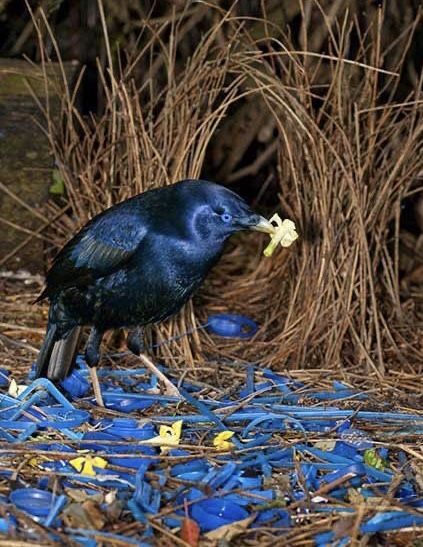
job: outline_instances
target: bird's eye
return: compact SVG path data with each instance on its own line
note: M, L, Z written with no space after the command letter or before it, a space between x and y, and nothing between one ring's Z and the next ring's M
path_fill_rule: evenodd
M221 216L222 221L226 223L230 223L232 220L232 215L226 212L224 212Z

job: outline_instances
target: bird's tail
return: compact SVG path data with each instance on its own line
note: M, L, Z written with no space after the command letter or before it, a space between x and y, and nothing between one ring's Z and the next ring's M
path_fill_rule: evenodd
M36 364L36 378L41 377L46 377L53 381L57 381L65 378L72 368L78 348L82 327L75 327L70 330L65 337L61 339L57 339L57 325L48 324L46 335L39 353Z
M47 377L52 380L55 381L61 380L65 378L74 366L75 359L77 352L82 331L82 327L75 327L69 331L69 332L65 338L56 342L54 345L51 355L47 373Z
M46 376L51 354L56 341L57 325L53 324L49 322L44 340L41 347L37 358L36 365L35 376L36 378Z

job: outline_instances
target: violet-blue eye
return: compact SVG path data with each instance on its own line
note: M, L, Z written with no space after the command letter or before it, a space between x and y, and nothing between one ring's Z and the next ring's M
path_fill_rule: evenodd
M223 222L227 223L231 222L232 218L232 215L226 212L221 215L221 217Z

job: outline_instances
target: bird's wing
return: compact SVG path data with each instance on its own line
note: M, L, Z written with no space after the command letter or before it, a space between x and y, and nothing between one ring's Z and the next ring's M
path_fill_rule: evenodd
M47 296L66 287L86 285L96 279L110 274L121 268L132 256L148 231L139 212L135 210L117 210L113 211L109 210L104 214L94 218L69 242L65 246L56 257L51 269L47 275L46 288L42 296Z

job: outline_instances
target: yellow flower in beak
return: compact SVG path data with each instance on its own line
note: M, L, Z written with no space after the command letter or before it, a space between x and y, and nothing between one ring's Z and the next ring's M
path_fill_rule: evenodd
M269 244L265 249L263 253L266 257L270 257L273 253L280 242L282 247L289 247L299 236L296 230L295 223L288 219L282 220L277 213L270 218L270 223L276 224L275 228L275 232L271 236L271 240Z

